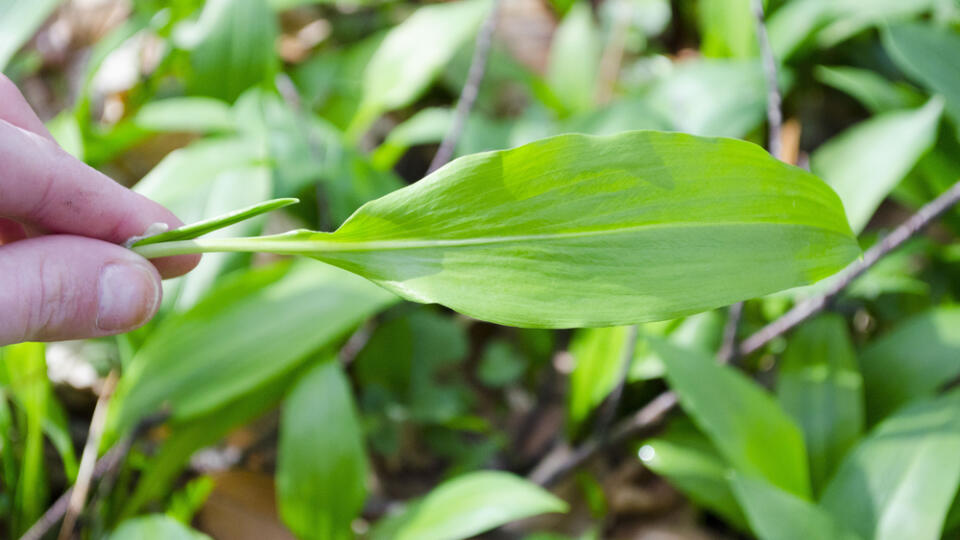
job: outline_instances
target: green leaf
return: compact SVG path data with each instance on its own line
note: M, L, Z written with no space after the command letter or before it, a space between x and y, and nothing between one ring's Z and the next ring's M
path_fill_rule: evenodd
M141 107L134 118L134 122L141 128L153 131L164 132L228 132L233 131L237 128L234 116L229 104L221 100L204 97L181 97L159 100L148 103Z
M927 24L915 24L898 24L885 29L883 37L885 47L898 67L906 73L945 98L947 110L954 122L958 135L960 135L960 67L955 60L960 54L960 37L955 30Z
M811 157L811 169L831 186L841 198L852 228L856 232L861 232L883 200L934 144L943 107L943 99L933 98L921 109L881 114L850 128L818 148Z
M570 344L570 353L574 360L574 369L570 376L570 384L568 404L568 415L570 432L575 432L616 385L623 368L623 362L629 360L624 357L629 340L635 340L637 335L630 327L619 327L583 329L576 332Z
M750 521L751 528L761 540L806 540L814 538L820 540L855 540L859 537L843 527L826 512L811 502L784 491L763 480L735 473L729 482L744 508Z
M601 46L600 40L589 2L579 1L572 6L558 26L552 40L547 71L547 80L551 89L567 111L572 112L588 111L594 108L598 67L600 62Z
M811 478L814 494L819 492L849 449L860 437L864 426L863 383L845 321L840 315L828 314L803 324L791 338L781 360L776 391L781 406L796 421L803 431L809 457Z
M120 408L111 424L118 431L122 431L166 402L170 403L174 417L181 420L210 411L248 391L264 380L289 371L307 355L334 342L368 317L392 303L392 296L349 274L328 266L306 263L249 271L222 285L188 312L168 319L153 332L132 360L118 386Z
M688 421L679 419L671 422L666 430L659 436L645 441L638 451L638 456L646 467L663 477L697 504L719 515L728 523L742 530L746 530L747 522L727 480L730 473L730 467L709 440Z
M109 540L210 540L209 536L189 528L173 518L162 514L152 514L127 520L121 523L109 536Z
M282 198L259 203L218 216L168 231L146 237L133 243L130 247L135 247L158 243L193 239L209 233L252 218L300 202L295 198Z
M765 478L772 484L802 498L810 498L810 488L806 450L801 431L793 421L767 392L733 368L719 365L708 356L689 349L681 349L660 340L655 340L650 343L663 360L669 385L677 394L684 409L736 471L747 475Z
M349 382L335 358L329 358L304 375L292 390L284 405L280 426L276 478L278 507L285 524L301 539L333 540L353 538L351 523L362 509L366 494L367 465L362 432L353 400Z
M882 422L849 454L824 492L821 503L836 519L864 537L880 540L909 538L915 540L933 540L939 538L944 519L960 482L960 390L945 395L912 403Z
M701 0L698 11L702 40L700 48L704 56L720 58L748 58L757 56L756 23L750 0Z
M48 491L44 461L43 427L47 417L51 394L46 369L45 345L37 343L26 343L0 348L0 384L11 392L18 406L22 409L25 422L21 427L20 438L18 482L15 486L5 486L13 495L14 514L11 526L15 536L19 536L41 516L45 508Z
M278 31L275 15L264 0L208 0L197 22L179 28L176 36L179 46L190 50L190 63L194 72L188 80L192 93L213 97L232 102L249 87L268 80L277 68L278 60L273 48Z
M411 16L391 30L384 39L366 67L363 79L363 96L361 105L348 131L348 137L355 139L360 136L381 113L408 105L424 91L461 46L468 42L477 30L492 5L489 0L462 0L454 2L431 5L420 8Z
M869 110L874 113L881 113L893 110L914 107L922 105L923 99L922 95L907 85L893 83L874 71L870 70L845 66L816 66L813 71L817 79L823 83L844 92L858 100Z
M752 60L725 60L709 59L678 63L667 77L654 84L649 96L651 105L670 121L676 130L699 135L733 137L742 137L761 124L764 119L767 95L765 79L760 62Z
M940 307L909 318L865 348L860 355L860 364L865 384L865 393L868 419L870 423L875 423L902 405L916 398L932 394L942 385L960 375L960 333L956 332L960 325L960 307Z
M836 195L814 176L776 160L757 146L740 141L655 132L634 132L606 138L566 134L510 150L473 155L458 159L419 182L364 205L335 233L300 231L269 237L159 244L136 249L147 257L199 251L260 251L308 255L355 272L408 299L439 303L476 318L508 325L548 328L613 326L678 317L815 281L838 271L859 254Z
M397 540L459 540L469 538L513 521L545 513L566 512L568 507L564 502L538 486L512 474L496 471L482 471L467 474L445 482L431 491L420 503L409 508L393 538Z
M26 42L30 40L52 12L58 7L62 0L0 0L0 71L4 70L12 58Z
M434 143L442 141L453 120L453 112L450 108L424 108L410 118L392 129L383 143L372 153L371 160L378 169L385 170L391 169L403 155L409 147L416 145Z

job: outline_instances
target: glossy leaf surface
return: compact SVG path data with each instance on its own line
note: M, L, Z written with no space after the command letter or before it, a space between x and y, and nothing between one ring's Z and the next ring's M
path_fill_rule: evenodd
M815 176L775 160L757 146L740 141L658 132L635 132L609 137L570 135L554 137L511 150L472 155L454 161L422 181L364 205L335 233L300 231L272 237L145 246L137 251L151 257L182 248L199 251L262 251L308 255L359 274L412 301L439 303L476 318L513 326L551 328L619 325L674 318L815 281L841 269L859 253L836 195Z

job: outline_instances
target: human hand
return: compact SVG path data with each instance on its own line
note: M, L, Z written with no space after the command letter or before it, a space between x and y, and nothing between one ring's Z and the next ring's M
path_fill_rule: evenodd
M150 261L117 244L144 233L151 224L161 222L175 228L182 223L165 208L129 190L66 153L58 146L11 80L0 74L0 345L26 341L49 341L95 337L120 333L140 327L155 314L161 299L160 279L185 274L199 262L199 256L180 256Z

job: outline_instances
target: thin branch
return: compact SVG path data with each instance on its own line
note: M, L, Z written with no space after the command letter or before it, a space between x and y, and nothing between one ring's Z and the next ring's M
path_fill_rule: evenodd
M140 422L130 435L115 445L98 460L93 467L92 480L99 479L110 473L122 464L134 441L151 428L164 422L170 416L162 413L147 418ZM26 533L21 536L19 540L40 540L59 522L66 512L73 493L72 486L64 492L31 527Z
M782 100L779 88L777 68L777 64L768 35L765 23L765 17L763 5L763 0L752 0L752 6L755 18L756 31L760 54L767 87L768 148L771 154L778 159L782 159L782 117L781 106Z
M884 257L915 236L950 208L960 202L960 179L952 187L919 210L879 242L865 252L863 258L853 263L840 273L836 282L825 292L799 304L782 316L743 341L737 352L743 356L753 353L774 339L784 334L823 309L858 277ZM605 440L593 438L574 450L559 447L550 452L538 465L529 476L530 480L544 486L552 485L593 457L604 448L642 435L658 425L678 403L676 395L669 390L660 394L634 415L622 421L613 427L609 437Z
M78 516L82 512L93 476L97 456L106 422L109 403L117 382L118 374L116 370L111 370L106 379L95 407L90 424L87 439L82 454L76 481L72 489L59 535L57 540L68 540L72 533Z
M763 5L763 0L751 0L755 23L758 46L765 78L767 94L768 150L775 157L782 160L783 156L782 129L783 118L781 109L782 99L779 88L777 63L774 55L765 24L765 15ZM721 348L718 354L718 358L721 363L727 363L735 358L737 354L736 337L743 311L743 302L738 302L729 308L727 321L725 326Z
M478 96L480 85L484 77L495 31L500 0L494 0L491 10L484 22L477 36L473 55L467 78L457 103L452 123L428 168L428 174L441 167L451 160L457 144L464 130L471 111Z

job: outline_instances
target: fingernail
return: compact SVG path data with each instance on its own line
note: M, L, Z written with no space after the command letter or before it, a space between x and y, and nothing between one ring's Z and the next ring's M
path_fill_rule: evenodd
M132 329L143 324L153 315L160 298L160 287L152 273L146 266L132 262L118 262L106 265L101 269L99 280L99 298L97 327L104 331L113 332Z

